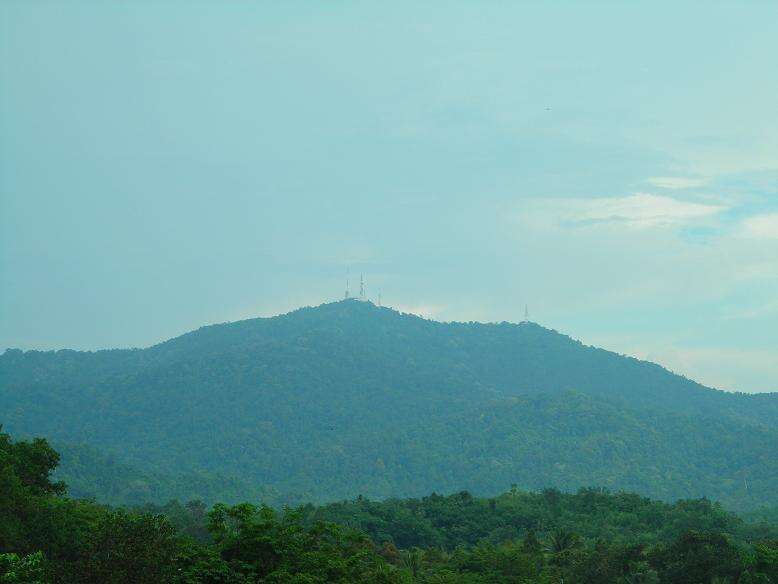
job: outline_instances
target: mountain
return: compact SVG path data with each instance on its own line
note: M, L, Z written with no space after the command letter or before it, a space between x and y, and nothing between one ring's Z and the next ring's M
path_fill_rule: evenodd
M778 394L734 394L707 388L655 365L592 347L535 324L439 323L351 299L281 315L205 327L146 349L82 352L66 350L48 352L9 350L0 356L0 423L16 436L45 435L64 452L61 476L70 481L77 466L81 489L99 495L106 490L133 500L144 494L122 495L104 480L105 459L181 486L162 489L166 495L233 498L238 485L252 485L252 495L282 493L284 500L333 500L362 494L371 497L410 496L467 489L480 495L502 492L512 484L531 489L553 486L568 489L592 485L631 490L662 499L708 496L740 510L778 502ZM94 465L74 464L67 453L85 446L101 451ZM149 488L147 497L159 499L161 491Z

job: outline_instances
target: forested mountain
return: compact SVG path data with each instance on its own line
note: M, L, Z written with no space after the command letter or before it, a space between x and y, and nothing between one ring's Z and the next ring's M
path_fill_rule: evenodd
M491 495L516 484L524 488L600 486L631 490L667 500L707 495L736 510L778 503L778 394L746 395L711 390L658 366L588 346L535 324L439 323L353 300L298 310L282 316L205 327L148 349L77 352L6 351L0 358L0 420L13 436L46 435L63 453L61 476L85 492L117 502L161 501L168 497L245 500L240 485L252 484L250 495L290 502L332 500L362 495L378 498L466 490ZM120 476L127 469L172 486L128 489Z

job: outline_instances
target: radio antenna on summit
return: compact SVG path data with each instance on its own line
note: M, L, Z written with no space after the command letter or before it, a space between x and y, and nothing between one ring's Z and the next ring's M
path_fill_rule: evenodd
M529 322L529 316L528 305L525 304L524 322Z
M360 274L360 286L359 299L361 300L365 300L364 280L363 275L364 274Z
M346 287L344 297L344 299L349 299L350 295L349 286L349 273L347 269L346 280Z

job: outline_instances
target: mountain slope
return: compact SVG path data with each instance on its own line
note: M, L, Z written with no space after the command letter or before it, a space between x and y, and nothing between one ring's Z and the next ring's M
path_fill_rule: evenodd
M515 482L523 487L604 485L666 498L707 495L743 509L778 501L778 394L733 394L709 389L655 365L587 346L534 324L437 323L358 301L343 301L280 316L206 327L144 350L28 352L7 351L0 359L0 420L12 434L46 434L56 442L93 444L118 460L153 473L217 473L295 498L330 499L364 494L376 497L418 495L433 490L451 491L467 488L477 493L495 493Z
M235 477L225 477L218 474L200 471L181 472L173 470L167 472L136 467L117 460L115 456L107 456L95 448L87 445L57 444L56 449L60 456L60 466L54 473L55 479L66 482L69 495L76 498L93 499L105 504L131 506L154 501L168 501L174 499L185 501L197 499L235 503L246 500L260 500L276 505L280 500L280 494L246 480L242 481Z

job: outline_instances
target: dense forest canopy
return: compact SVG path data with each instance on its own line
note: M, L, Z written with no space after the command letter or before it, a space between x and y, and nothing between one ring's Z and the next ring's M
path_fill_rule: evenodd
M201 500L126 510L68 498L63 484L50 479L59 457L45 440L15 441L0 431L0 581L4 583L157 584L322 583L482 583L567 584L657 583L665 584L778 583L778 522L746 522L706 499L679 501L672 505L628 493L589 488L569 495L552 488L532 494L515 488L494 498L477 498L468 493L379 502L360 498L322 506L308 505L281 509L248 503L206 506Z
M148 349L87 352L67 351L46 352L9 350L0 356L0 409L6 430L19 437L45 434L62 453L62 467L57 476L67 481L73 494L112 503L162 502L170 498L236 502L249 498L276 503L325 502L362 495L374 498L423 496L432 492L453 493L465 489L478 495L495 495L513 485L532 490L553 487L570 492L593 484L667 500L707 496L737 511L778 504L778 394L733 394L707 388L652 364L591 347L533 323L439 323L353 300L297 310L286 315L205 327Z

